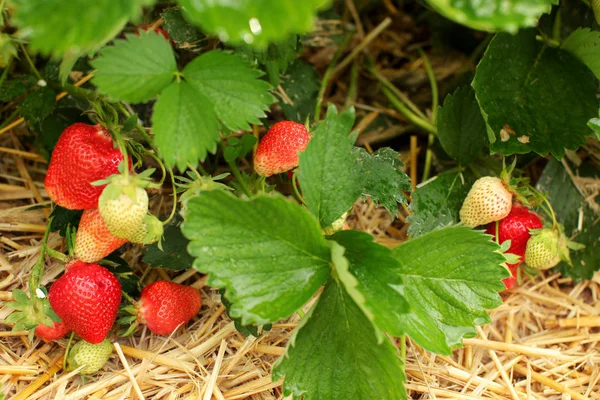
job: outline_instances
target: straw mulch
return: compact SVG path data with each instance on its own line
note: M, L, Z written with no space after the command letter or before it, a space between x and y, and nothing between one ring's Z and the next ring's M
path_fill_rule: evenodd
M271 382L270 372L272 363L284 351L284 347L299 319L297 315L273 325L273 329L258 338L245 338L237 332L228 317L216 291L206 286L201 275L192 270L177 274L145 265L140 261L140 247L130 247L125 256L147 283L159 278L165 278L195 286L202 291L204 304L198 317L169 337L157 336L140 327L133 337L115 339L115 351L110 361L101 372L84 379L75 372L62 371L62 359L68 341L45 343L37 339L29 343L25 332L11 332L9 326L0 323L0 384L8 399L170 399L282 399L281 382ZM457 399L593 399L600 398L600 355L595 351L600 338L600 307L596 306L600 291L600 274L595 280L576 284L555 274L549 274L505 295L505 303L492 313L493 323L482 328L477 338L465 340L465 347L455 351L452 357L433 355L408 342L406 369L408 377L407 388L412 399L452 398ZM0 137L0 274L0 322L11 313L4 303L11 300L11 290L26 287L28 275L38 256L47 210L30 208L32 204L46 204L48 200L42 185L46 165L39 156L21 149L19 132L12 131ZM387 214L370 203L358 202L349 221L352 226L372 233L384 244L393 246L406 236L402 217L393 223ZM60 262L48 258L43 284L48 284L62 272ZM49 247L64 251L64 241L54 233L49 240Z

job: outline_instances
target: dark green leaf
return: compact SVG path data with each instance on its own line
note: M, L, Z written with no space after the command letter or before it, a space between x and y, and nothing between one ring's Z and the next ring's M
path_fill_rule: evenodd
M411 213L407 219L410 224L408 231L409 236L416 237L441 227L459 222L459 211L472 183L469 177L456 172L448 172L439 175L424 185L416 188L412 195L412 201L409 207Z
M527 153L532 151L544 156L551 152L558 160L564 155L565 149L576 149L584 143L591 132L587 125L588 120L597 115L599 104L596 96L598 89L597 80L588 68L567 51L549 47L537 41L535 30L525 30L514 36L507 34L499 34L495 36L478 66L473 84L477 98L493 134L490 138L492 151L507 155ZM502 141L502 129L508 134L508 141ZM568 118L565 118L564 110L568 110Z
M398 273L401 267L399 263L394 257L391 250L374 242L372 236L366 233L357 231L340 231L330 237L345 248L344 256L349 264L348 272L354 276L358 282L356 289L364 298L364 305L360 306L369 310L374 324L380 329L389 333L394 336L400 336L404 333L400 316L409 312L409 305L399 290L402 284L402 279ZM347 290L355 302L359 303L350 290ZM336 269L341 278L343 273L336 264Z
M454 21L478 30L491 31L504 31L515 33L520 27L526 27L535 26L538 20L542 14L550 12L552 5L558 4L558 0L508 0L498 1L498 0L482 2L477 0L426 0L432 7L446 17Z
M563 274L576 280L591 279L595 271L600 270L600 255L599 249L600 227L597 217L588 206L584 198L576 188L563 165L555 160L550 160L537 183L537 188L547 195L556 215L557 220L564 226L566 235L573 238L573 240L586 246L583 250L571 251L572 267L565 263L561 263L558 268ZM580 175L579 171L574 171L575 174Z
M108 268L118 279L124 292L133 297L139 296L140 291L140 281L138 276L134 272L127 262L117 254L113 252L104 259L114 263L114 265Z
M437 124L439 141L447 154L459 163L463 165L467 165L480 155L482 151L488 144L485 121L482 116L476 99L474 90L470 87L462 87L446 97L442 106L438 108L438 117Z
M93 81L100 92L107 94L117 100L138 103L150 100L155 97L173 81L177 68L175 58L169 42L161 35L155 32L140 32L139 35L127 35L125 40L117 40L114 45L103 48L99 57L92 61L92 66L97 69Z
M379 344L372 325L352 299L334 279L330 279L317 303L303 319L288 342L285 354L277 360L273 366L273 381L285 377L283 387L284 395L306 400L318 399L337 400L369 400L374 399L397 400L407 399L404 386L405 378L403 362L398 355L395 347L387 337Z
M164 235L162 243L163 251L160 250L157 243L151 244L147 246L142 261L153 266L177 271L191 268L194 260L194 258L188 254L187 249L189 240L185 238L181 232L181 217L177 216L168 224L164 228Z
M353 146L349 136L354 123L354 109L349 109L339 114L334 105L330 105L325 120L321 122L314 132L314 134L305 151L299 154L299 170L298 179L309 210L319 219L321 226L326 227L330 225L352 206L362 192L363 179L360 167L353 152Z
M42 120L52 113L56 104L55 94L49 87L42 87L30 93L20 105L19 110L22 116L29 122L38 122Z
M31 88L37 83L37 79L30 75L21 75L23 76L18 76L12 79L8 79L4 82L2 84L0 88L0 101L7 102L11 101L27 92Z
M590 30L589 28L580 28L572 33L562 44L561 47L565 50L571 53L591 70L599 80L600 78L600 54L599 50L600 42L600 32Z
M57 205L56 205L54 209L52 210L51 217L53 217L50 229L52 233L53 232L59 231L60 235L64 237L66 236L66 230L70 227L78 227L80 218L84 210L70 210Z
M302 122L314 111L316 106L317 96L320 86L319 78L312 65L306 63L300 60L295 60L288 68L285 75L282 77L281 84L287 96L292 101L292 105L282 101L281 106L287 119Z
M273 86L277 87L280 82L280 74L285 72L289 64L294 60L296 56L302 49L302 43L298 35L290 35L288 38L280 42L272 43L265 49L257 49L249 45L243 45L238 49L249 58L253 62L258 62L262 68L266 70L269 81Z
M31 48L42 53L60 56L68 52L83 53L97 49L120 32L129 20L134 19L141 15L142 7L153 4L155 0L99 0L92 2L85 0L73 0L69 1L55 0L11 0L15 7L14 21L21 29L21 33L31 39L30 44Z
M214 153L219 139L217 118L211 106L211 102L206 98L204 94L185 81L174 82L163 91L155 105L152 117L153 128L155 135L155 143L163 160L168 167L176 166L183 171L189 163L196 165L199 159L204 160L209 152Z
M398 212L398 207L397 203L407 204L406 198L401 191L411 191L410 179L399 167L405 166L400 159L400 154L390 148L387 147L379 149L373 153L368 153L364 148L354 148L354 151L357 156L357 160L361 167L361 173L364 181L362 193L364 197L368 196L376 203L381 204L393 216L397 216Z
M200 25L204 31L218 36L221 41L226 42L251 44L262 49L269 43L278 41L294 33L306 33L311 31L317 11L328 3L328 0L306 0L299 2L292 0L240 0L233 2L202 0L181 0L180 3L184 8L187 17L192 21Z
M466 227L447 227L408 241L393 249L394 256L400 263L399 275L404 283L395 289L404 296L412 308L409 313L397 316L402 321L398 324L417 344L430 351L443 354L451 354L451 348L461 344L463 337L473 337L476 333L474 326L489 323L491 320L486 310L498 307L502 302L497 292L506 289L501 280L510 274L503 264L506 258L499 252L500 246L492 241L490 236Z
M264 117L269 105L276 100L268 91L271 85L259 79L261 72L251 68L239 56L219 51L212 51L203 54L195 59L185 67L183 74L187 82L204 95L210 102L220 121L231 131L251 129L249 124L261 124L259 119Z
M249 200L240 199L222 191L202 192L188 201L183 216L185 221L182 226L182 232L191 242L188 246L189 253L195 257L194 267L201 272L209 274L208 285L227 289L225 295L232 304L231 311L232 318L241 318L242 325L269 323L287 317L305 303L326 280L330 272L330 252L316 220L303 207L278 195L272 196L262 195Z
M195 50L207 42L207 37L194 26L191 25L186 21L178 8L168 8L162 12L161 16L163 20L163 27L167 32L170 38L177 46L177 47L192 51Z

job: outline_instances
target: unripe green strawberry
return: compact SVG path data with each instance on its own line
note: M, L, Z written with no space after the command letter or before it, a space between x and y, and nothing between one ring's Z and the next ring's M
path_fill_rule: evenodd
M67 361L67 370L73 370L81 366L86 365L80 372L82 374L90 374L98 371L105 365L113 351L113 345L106 339L98 344L92 344L82 340L74 345L69 354Z
M139 230L148 211L148 195L144 189L137 187L126 188L120 187L111 187L111 185L119 185L115 183L110 183L105 189L100 197L99 204L99 211L110 233L116 237L126 239L130 238ZM114 197L114 191L121 192ZM134 192L132 193L123 193L125 192Z
M495 177L487 176L479 179L474 183L465 200L460 211L460 220L464 225L473 227L483 225L503 219L510 213L512 206L512 199L513 195L508 191L502 179Z
M549 229L543 229L533 233L530 239L528 240L525 255L525 261L529 267L541 270L545 270L556 266L561 260L559 252L559 232Z
M153 215L149 214L144 217L143 221L138 229L129 239L132 243L147 244L155 243L162 237L163 233L163 225L161 221Z

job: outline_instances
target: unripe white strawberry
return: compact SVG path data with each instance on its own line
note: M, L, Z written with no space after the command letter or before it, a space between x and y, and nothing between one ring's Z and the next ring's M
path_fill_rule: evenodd
M139 230L148 211L148 196L145 190L139 187L110 187L119 183L110 183L104 190L99 201L99 211L110 233L116 237L126 239L132 236Z
M86 365L80 372L82 374L90 374L99 371L107 362L113 350L113 345L106 339L98 344L92 344L82 340L74 345L69 354L67 361L67 370L73 370L81 366Z
M507 189L502 179L495 177L487 176L479 179L474 183L465 200L460 211L460 220L466 226L473 227L483 225L503 219L510 213L512 206L512 200L513 196Z
M561 260L559 249L559 232L549 229L544 229L533 233L530 239L528 240L525 255L525 261L529 267L541 270L545 270L556 266Z
M132 243L147 244L155 243L162 237L163 233L163 225L161 221L153 215L149 214L145 216L143 221L136 232L128 238Z

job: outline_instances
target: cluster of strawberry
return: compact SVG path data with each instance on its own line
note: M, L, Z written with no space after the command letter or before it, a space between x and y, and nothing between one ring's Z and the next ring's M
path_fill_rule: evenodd
M64 130L54 150L45 181L45 187L48 194L55 203L65 208L84 211L75 237L74 258L65 265L65 273L49 287L48 299L52 310L63 320L50 327L39 323L35 331L36 335L48 341L60 338L72 331L89 344L80 345L82 354L106 354L106 338L116 319L121 301L122 292L120 283L116 276L98 262L128 241L136 243L150 243L162 236L162 222L148 212L147 177L145 173L134 175L130 161L126 172L123 167L124 155L115 147L110 133L100 125L92 126L77 122ZM131 325L146 324L150 330L158 334L168 335L197 314L201 306L201 297L199 291L191 287L165 281L157 281L145 287L138 302L127 310L135 315Z
M479 179L474 183L465 200L460 211L460 219L464 225L473 227L485 226L488 234L492 235L497 243L504 244L504 249L507 256L507 266L512 275L503 281L507 289L511 289L517 281L518 271L519 266L524 262L530 267L539 270L549 269L557 265L562 260L570 263L568 246L570 242L566 238L559 226L554 223L552 228L543 228L543 223L538 214L514 199L515 188L511 187L506 180L495 177L486 176Z

